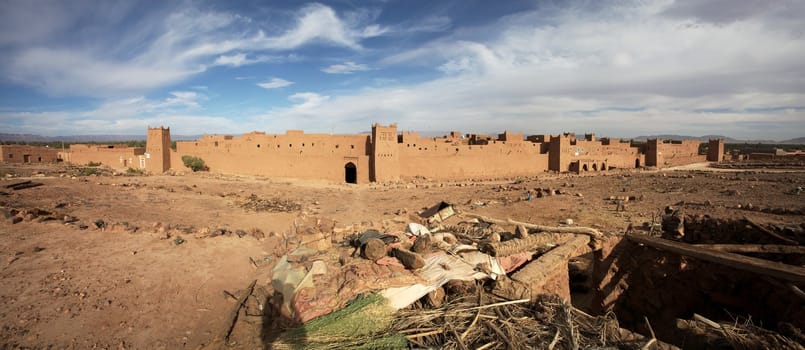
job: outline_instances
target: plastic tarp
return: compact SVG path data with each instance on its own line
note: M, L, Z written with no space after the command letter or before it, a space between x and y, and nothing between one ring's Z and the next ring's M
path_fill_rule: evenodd
M483 253L474 251L455 255L449 255L445 253L438 253L425 258L426 262L424 267L417 271L418 275L425 279L428 283L419 283L403 287L387 288L379 293L388 300L391 307L396 310L405 308L424 296L452 280L459 280L466 281L497 277L506 273L496 259ZM475 269L480 264L486 264L491 272L489 274Z
M293 316L291 306L296 292L302 288L314 286L312 278L314 270L308 271L302 266L294 267L288 262L288 255L281 258L272 271L272 286L274 290L280 292L283 297L282 312L286 315Z

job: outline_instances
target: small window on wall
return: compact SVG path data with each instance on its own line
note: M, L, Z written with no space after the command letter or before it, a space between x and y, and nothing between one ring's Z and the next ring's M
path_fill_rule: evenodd
M351 149L354 149L354 145L351 145Z
M257 144L257 148L260 148L261 147L260 144Z
M40 157L38 157L38 162L41 162L42 160L42 158Z
M13 158L13 154L9 154L8 157L8 158L12 159L10 158Z

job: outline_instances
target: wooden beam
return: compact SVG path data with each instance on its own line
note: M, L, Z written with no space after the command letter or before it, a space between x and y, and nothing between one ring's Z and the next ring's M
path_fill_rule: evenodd
M565 233L583 234L595 238L600 238L604 235L599 231L593 228L576 226L571 227L565 226L550 226L540 225L516 221L511 219L506 220L496 219L473 213L465 212L464 215L475 218L481 221L494 224L503 225L522 226L528 229L538 232Z
M775 238L788 244L794 245L798 245L800 242L785 237L762 226L745 216L744 215L744 220L751 226L755 228L763 233Z
M657 249L671 252L719 264L746 271L752 272L777 278L800 284L805 282L805 268L797 266L724 252L706 249L688 244L672 241L660 238L634 234L626 234L626 238L633 242L642 244Z
M738 253L762 253L785 254L805 254L805 246L777 245L745 244L695 244L692 246L696 247L725 252Z

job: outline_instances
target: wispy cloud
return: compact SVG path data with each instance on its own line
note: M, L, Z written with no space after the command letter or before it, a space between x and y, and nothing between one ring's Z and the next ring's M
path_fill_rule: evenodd
M422 83L370 88L333 96L303 113L292 109L277 109L265 115L278 125L292 125L305 116L316 116L314 126L336 126L350 130L362 130L370 122L396 122L408 129L455 129L459 125L470 130L489 132L504 128L535 132L592 131L613 136L634 136L638 134L672 132L701 134L718 133L741 138L758 138L757 130L763 130L766 138L794 138L805 129L805 110L779 107L805 105L805 66L800 61L805 55L805 42L795 31L781 30L767 11L757 16L741 13L738 20L695 23L665 15L667 2L647 2L638 6L598 9L571 7L561 9L549 18L537 11L508 16L484 28L473 29L478 33L500 33L492 35L467 35L466 31L442 37L422 46L390 56L380 63L385 66L437 67L445 75ZM725 110L721 113L703 112L709 110Z
M331 97L311 92L303 92L301 93L297 93L290 96L289 97L290 100L298 102L289 109L299 112L297 111L308 111L314 108L319 107Z
M376 24L344 20L330 7L319 4L308 5L296 12L289 27L274 34L269 34L246 18L228 13L195 9L192 5L169 13L157 12L142 20L144 24L133 30L125 31L115 40L100 36L95 40L81 41L69 47L48 41L43 35L36 34L36 43L16 45L6 52L1 68L6 77L16 82L36 88L49 94L79 96L104 97L143 92L177 83L219 65L235 67L290 58L266 53L278 53L309 45L335 46L355 50L361 50L361 40L383 34ZM24 1L4 14L0 14L0 23L18 15L30 16L25 21L41 23L36 11L25 11L35 5ZM64 23L77 22L71 17L80 12L64 3L54 3L55 12L61 11ZM43 30L51 34L69 24L55 24ZM13 36L6 38L0 35L0 42L15 42ZM10 29L12 33L22 33L24 26ZM99 26L113 25L109 23L92 23ZM131 47L140 49L132 52Z
M294 83L292 82L284 79L278 78L273 78L269 80L269 81L256 84L258 86L265 89L273 89L280 88L292 85Z
M371 69L366 65L349 61L339 64L335 64L321 69L321 71L326 73L333 74L351 74L355 72L361 71L365 71Z

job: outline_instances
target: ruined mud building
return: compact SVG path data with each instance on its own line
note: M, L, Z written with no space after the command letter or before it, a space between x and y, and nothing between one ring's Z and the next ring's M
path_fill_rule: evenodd
M56 163L59 159L59 150L48 147L43 147L24 145L0 145L0 162L7 163Z
M423 137L415 132L398 132L396 124L386 125L374 124L369 134L334 135L328 134L307 134L300 130L290 130L283 134L268 134L256 131L238 136L224 135L206 135L194 141L177 141L175 150L171 148L170 128L148 128L146 148L90 145L71 145L69 152L60 155L61 159L74 164L100 163L113 168L138 168L154 173L185 169L182 156L200 157L213 172L276 177L318 179L352 183L380 182L417 177L423 177L440 180L521 176L530 176L548 171L586 173L618 168L660 167L707 161L722 161L724 151L724 140L710 140L707 156L699 154L699 141L692 140L674 141L651 139L643 143L604 138L598 140L593 133L579 137L571 133L559 135L534 135L526 137L521 133L505 132L496 136L475 134L463 135L455 131L441 137ZM3 148L4 159L27 159ZM56 152L52 155L47 161L56 161Z

